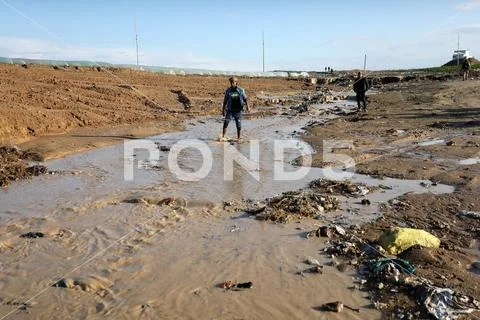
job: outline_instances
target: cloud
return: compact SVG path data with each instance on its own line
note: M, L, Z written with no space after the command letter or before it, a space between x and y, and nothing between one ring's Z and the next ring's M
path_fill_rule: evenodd
M475 35L479 36L480 34L480 25L471 25L467 26L464 26L457 28L457 32L458 32L462 34Z
M480 0L472 0L465 2L456 6L456 9L460 11L470 11L474 10L479 7L480 7Z
M78 60L101 61L117 63L125 63L128 61L134 61L135 57L135 50L127 48L96 48L81 46L68 46L54 42L31 38L5 37L0 37L0 56L4 56L12 58L46 59L59 60Z
M0 56L11 58L42 59L55 60L77 60L97 62L106 62L116 64L136 64L136 48L107 47L69 46L55 42L31 38L11 37L0 36ZM257 71L260 69L255 67L255 63L251 63L247 61L233 63L229 60L214 59L208 57L204 57L192 52L184 52L157 50L149 51L139 51L139 60L140 64L145 65L188 68L239 71Z

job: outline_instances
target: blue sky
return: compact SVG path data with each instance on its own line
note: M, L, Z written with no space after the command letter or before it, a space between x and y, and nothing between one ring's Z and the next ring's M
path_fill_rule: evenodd
M341 69L363 68L363 57L367 53L367 68L372 69L390 69L441 65L449 59L457 45L457 36L459 32L461 49L470 49L474 55L480 56L480 0L471 0L337 1L280 1L175 1L64 1L53 0L33 1L0 0L0 56L12 57L101 61L115 63L135 63L135 20L138 27L140 64L177 67L241 71L262 71L262 30L265 35L265 70L323 70L325 66Z

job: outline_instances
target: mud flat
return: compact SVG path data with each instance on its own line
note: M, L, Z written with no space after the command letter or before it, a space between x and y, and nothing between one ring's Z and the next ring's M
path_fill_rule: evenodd
M480 168L477 160L480 150L480 142L478 120L480 116L478 81L423 82L387 86L382 93L369 96L370 103L367 114L355 115L329 122L325 125L313 128L305 139L321 150L323 138L328 137L350 141L356 147L340 151L356 160L356 172L371 175L379 178L390 177L405 179L428 179L435 183L444 183L455 187L455 191L449 194L435 195L428 192L421 194L405 194L384 206L382 217L362 226L360 238L374 245L382 232L392 227L408 227L426 230L441 239L440 249L427 249L405 255L417 268L417 275L429 280L437 287L452 289L479 299L478 272L475 267L479 257L478 245L480 221L475 215L465 216L461 212L478 212L480 208L480 182L479 178ZM378 281L373 281L369 288L375 301L381 302L384 312L399 317L428 317L424 308L416 303L414 295L406 287L392 291L378 289ZM322 166L322 155L320 151L313 163ZM461 316L466 319L477 319L479 313Z

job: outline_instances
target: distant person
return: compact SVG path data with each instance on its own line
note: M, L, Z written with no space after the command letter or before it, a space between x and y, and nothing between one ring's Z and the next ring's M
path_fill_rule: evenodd
M325 67L325 74L327 71L327 67Z
M367 105L366 104L366 93L370 88L370 84L366 78L362 77L362 73L358 71L357 77L354 82L353 89L356 94L356 98L359 112L361 111L366 112ZM361 106L363 103L363 107Z
M223 111L222 113L225 118L224 121L222 134L222 138L225 138L225 136L229 122L233 119L235 119L236 126L237 130L237 139L240 140L241 138L241 122L244 106L248 113L249 109L247 100L247 96L244 89L238 86L237 83L238 79L235 77L229 77L230 87L226 89L223 104Z
M461 68L462 70L463 77L463 81L467 80L468 78L471 67L471 64L468 58L464 58L462 64Z

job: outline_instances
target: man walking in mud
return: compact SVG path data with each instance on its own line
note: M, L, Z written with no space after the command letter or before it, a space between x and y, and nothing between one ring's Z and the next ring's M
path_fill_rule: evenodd
M355 80L353 87L353 89L356 94L356 98L359 112L361 111L366 112L366 91L368 91L370 87L369 83L366 78L361 76L363 75L359 71L357 77ZM361 104L363 104L363 108L362 109Z
M249 109L246 95L245 90L237 85L238 78L234 77L229 77L230 87L226 89L223 104L223 111L222 113L225 118L224 121L222 134L222 138L225 138L225 136L229 122L233 119L235 120L237 131L237 139L240 140L241 138L241 120L244 107L248 113Z
M468 80L469 73L471 68L471 66L470 62L468 58L464 58L462 64L461 68L462 70L463 77L463 81Z

